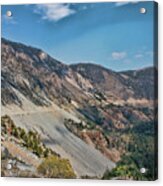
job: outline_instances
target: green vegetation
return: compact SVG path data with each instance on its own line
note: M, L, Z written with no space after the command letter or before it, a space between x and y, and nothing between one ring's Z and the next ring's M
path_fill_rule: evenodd
M39 134L35 131L31 131L31 130L27 132L23 129L19 127L16 126L9 116L5 115L5 116L1 117L2 128L2 132L3 136L6 136L7 140L15 140L16 143L23 146L34 153L35 154L44 161L37 167L37 171L35 176L34 174L29 171L23 171L19 173L18 173L20 177L31 177L29 176L37 177L58 178L76 178L76 176L69 161L70 160L60 158L58 154L57 154L49 148L48 148L41 142L41 138ZM9 152L5 152L5 157L2 153L2 156L5 161L6 158L6 154Z
M80 131L83 131L81 130L86 129L91 130L96 128L96 126L93 122L89 121L85 122L86 121L75 122L74 120L70 119L65 119L64 122L65 125L72 133L74 129L76 129Z
M78 109L79 112L83 115L84 115L87 120L92 122L96 125L103 125L105 117L104 119L103 114L101 109L100 109L95 105L86 105L88 106L84 105L86 106L81 109Z
M76 178L76 176L70 164L69 160L65 159L62 159L56 156L51 156L47 158L39 165L38 170L38 172L44 176L44 177L51 178L67 178L71 179L72 178Z
M111 171L106 171L104 174L103 178L101 179L126 179L124 180L129 179L140 180L144 180L144 178L137 166L134 162L130 157L124 156L120 162L118 162L116 167L110 172Z
M107 149L112 150L117 149L121 156L121 160L117 163L117 167L110 172L108 171L105 172L103 179L110 179L116 177L123 179L148 180L154 180L156 176L157 172L157 167L156 163L157 159L157 150L155 147L155 131L157 127L157 122L154 122L153 118L153 112L150 108L142 107L143 108L128 106L127 105L123 106L110 104L105 106L103 110L111 116L109 120L99 123L99 118L103 117L101 110L101 114L95 107L91 107L92 114L89 112L83 112L93 118L93 120L86 117L87 120L83 123L84 122L77 123L71 120L65 120L65 124L68 129L75 134L80 137L82 136L80 134L84 129L92 131L98 130L97 126L98 126L104 138L107 143ZM123 125L125 127L120 128L116 127L117 118L120 114L121 118L118 118L119 123L123 123L124 120L125 122ZM143 122L141 119L141 115L144 115L151 119ZM145 174L140 173L140 169L143 167L147 169ZM119 120L122 118L123 120Z
M157 158L157 152L155 148L154 137L154 126L157 125L153 122L140 122L136 123L135 121L133 128L128 128L118 133L121 137L123 133L129 136L129 143L125 144L126 148L126 152L124 156L122 156L121 160L117 163L117 167L112 170L111 172L107 171L105 173L103 177L103 179L119 178L124 179L147 180L153 180L155 179L155 175L157 171L157 167L155 163L155 158ZM145 174L140 173L140 170L143 166L147 170Z
M110 172L108 171L105 172L103 179L119 178L122 179L148 180L155 180L157 173L157 149L155 141L156 137L155 132L157 129L157 122L154 122L154 115L153 108L144 107L128 105L115 105L111 103L104 106L99 107L93 106L86 107L82 110L79 111L85 115L85 122L77 123L71 120L65 120L65 124L68 129L79 137L82 138L80 134L83 130L92 131L100 130L106 142L106 147L113 152L115 148L120 154L121 160L117 163L117 167ZM142 174L139 170L143 167L147 169L146 173ZM94 144L96 144L96 140L94 140ZM107 118L103 117L107 115Z
M19 143L31 151L39 157L47 157L52 154L57 155L56 153L49 148L46 147L41 141L40 135L35 131L31 131L31 130L27 132L22 128L15 126L14 122L13 122L9 116L6 115L1 117L2 131L5 134L7 134L7 137L13 136L19 140Z

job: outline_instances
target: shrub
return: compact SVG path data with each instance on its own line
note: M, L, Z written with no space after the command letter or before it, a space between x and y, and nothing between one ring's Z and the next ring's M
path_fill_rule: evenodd
M51 156L47 158L39 165L38 169L38 173L42 175L44 176L42 177L53 178L75 178L76 176L73 170L71 165L70 164L69 160L63 159L56 156Z

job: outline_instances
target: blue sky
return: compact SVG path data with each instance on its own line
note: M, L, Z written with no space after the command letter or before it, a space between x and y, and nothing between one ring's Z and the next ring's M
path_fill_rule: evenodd
M153 2L149 2L129 3L125 2L123 3L84 3L56 4L24 5L6 5L2 6L2 37L15 41L21 42L44 50L53 57L63 62L68 64L84 62L85 63L93 63L100 64L110 69L118 71L132 69L138 69L153 65ZM147 10L147 14L141 14L139 11L141 7L145 7ZM5 12L9 10L12 11L12 17L7 17Z

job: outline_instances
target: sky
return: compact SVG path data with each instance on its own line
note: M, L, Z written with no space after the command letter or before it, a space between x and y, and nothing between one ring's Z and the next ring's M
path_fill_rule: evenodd
M136 69L138 69L153 65L153 15L153 10L154 2L118 2L116 3L69 3L49 4L15 5L3 5L1 10L2 28L2 37L14 41L19 42L42 49L56 59L57 59L66 64L83 63L92 63L99 64L107 68L117 71ZM140 14L140 8L146 8L146 14ZM12 14L12 17L7 17L6 12L11 10Z

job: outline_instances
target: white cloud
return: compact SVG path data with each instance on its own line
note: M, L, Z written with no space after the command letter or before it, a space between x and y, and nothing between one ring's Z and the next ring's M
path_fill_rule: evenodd
M135 1L132 1L134 2L116 2L115 5L117 7L123 6L129 4L135 4L139 2Z
M143 56L145 55L139 53L134 56L137 60L138 59L145 57Z
M56 22L72 14L76 13L76 11L74 9L70 8L70 4L58 3L56 4L46 4L36 5L37 7L34 12L42 15L42 19L45 19L50 21L54 21Z
M153 52L151 51L145 51L138 53L134 55L134 58L139 59L141 59L147 57L153 57Z
M115 6L119 7L120 6L122 6L130 3L128 2L116 2L115 5Z
M113 52L112 55L112 59L115 60L120 60L124 59L127 55L127 53L125 52Z

